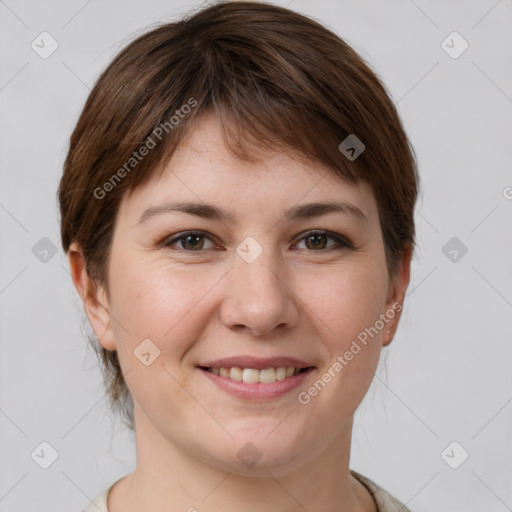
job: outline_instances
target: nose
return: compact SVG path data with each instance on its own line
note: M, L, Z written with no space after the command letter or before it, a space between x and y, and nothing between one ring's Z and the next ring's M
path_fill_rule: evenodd
M265 251L253 262L249 263L237 256L234 263L234 267L229 274L226 294L221 307L221 320L226 327L241 332L246 331L248 335L257 336L271 335L274 330L291 328L298 324L300 317L300 301L294 292L289 271L285 268L283 262L277 262L273 256Z

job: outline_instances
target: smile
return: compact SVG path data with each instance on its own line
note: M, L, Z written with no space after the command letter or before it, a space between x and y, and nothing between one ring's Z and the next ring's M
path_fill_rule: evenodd
M264 361L245 360L246 366L242 366L240 359L237 359L239 366L234 366L235 360L224 360L220 362L211 363L207 366L197 366L201 373L218 389L245 401L265 401L284 396L294 389L300 386L317 367L304 365L299 362L288 359L279 361L276 366L270 366L268 361ZM294 361L296 365L292 366Z
M262 383L266 384L284 380L306 370L306 368L301 368L280 366L275 368L270 367L263 369L233 367L229 368L223 367L208 367L206 370L216 375L228 378L233 381L242 382L250 384Z

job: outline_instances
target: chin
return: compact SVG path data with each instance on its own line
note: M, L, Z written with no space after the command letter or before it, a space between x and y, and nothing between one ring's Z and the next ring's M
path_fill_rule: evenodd
M269 422L257 432L254 428L239 431L239 435L235 435L224 442L209 447L205 447L211 458L209 462L225 471L241 475L259 477L268 477L269 473L275 476L287 474L296 468L299 459L303 458L303 453L305 449L304 442L298 432L295 437L288 427L288 432L281 431L277 434L277 429L272 432L275 427L275 422L270 426Z

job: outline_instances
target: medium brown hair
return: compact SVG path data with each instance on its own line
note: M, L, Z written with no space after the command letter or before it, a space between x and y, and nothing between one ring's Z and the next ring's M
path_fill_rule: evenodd
M407 249L415 247L414 209L419 183L414 154L393 103L380 80L359 55L339 37L314 20L284 8L263 3L234 1L217 3L176 22L164 24L137 38L119 53L99 78L88 98L72 135L58 192L61 216L61 240L66 254L73 240L80 245L88 274L109 293L107 270L115 222L121 198L155 175L199 117L209 108L220 118L227 146L241 158L249 158L256 147L294 151L306 158L324 165L350 183L365 181L370 184L377 202L389 273L393 276ZM134 429L132 398L123 378L116 351L105 350L93 337L91 341L102 361L104 379L111 406L121 412L130 428ZM353 133L366 147L353 163L337 147Z

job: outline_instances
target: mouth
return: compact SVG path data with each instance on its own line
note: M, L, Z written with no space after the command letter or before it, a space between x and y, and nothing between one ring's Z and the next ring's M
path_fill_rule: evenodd
M261 359L248 356L244 357L229 358L206 363L197 367L207 378L221 389L237 397L247 400L265 400L281 396L300 385L316 367L293 358L282 357Z
M268 384L288 379L296 375L307 371L310 367L302 368L290 366L280 366L278 367L270 367L259 370L255 368L227 367L198 367L201 369L236 382L243 382L247 384L258 384L256 383Z

